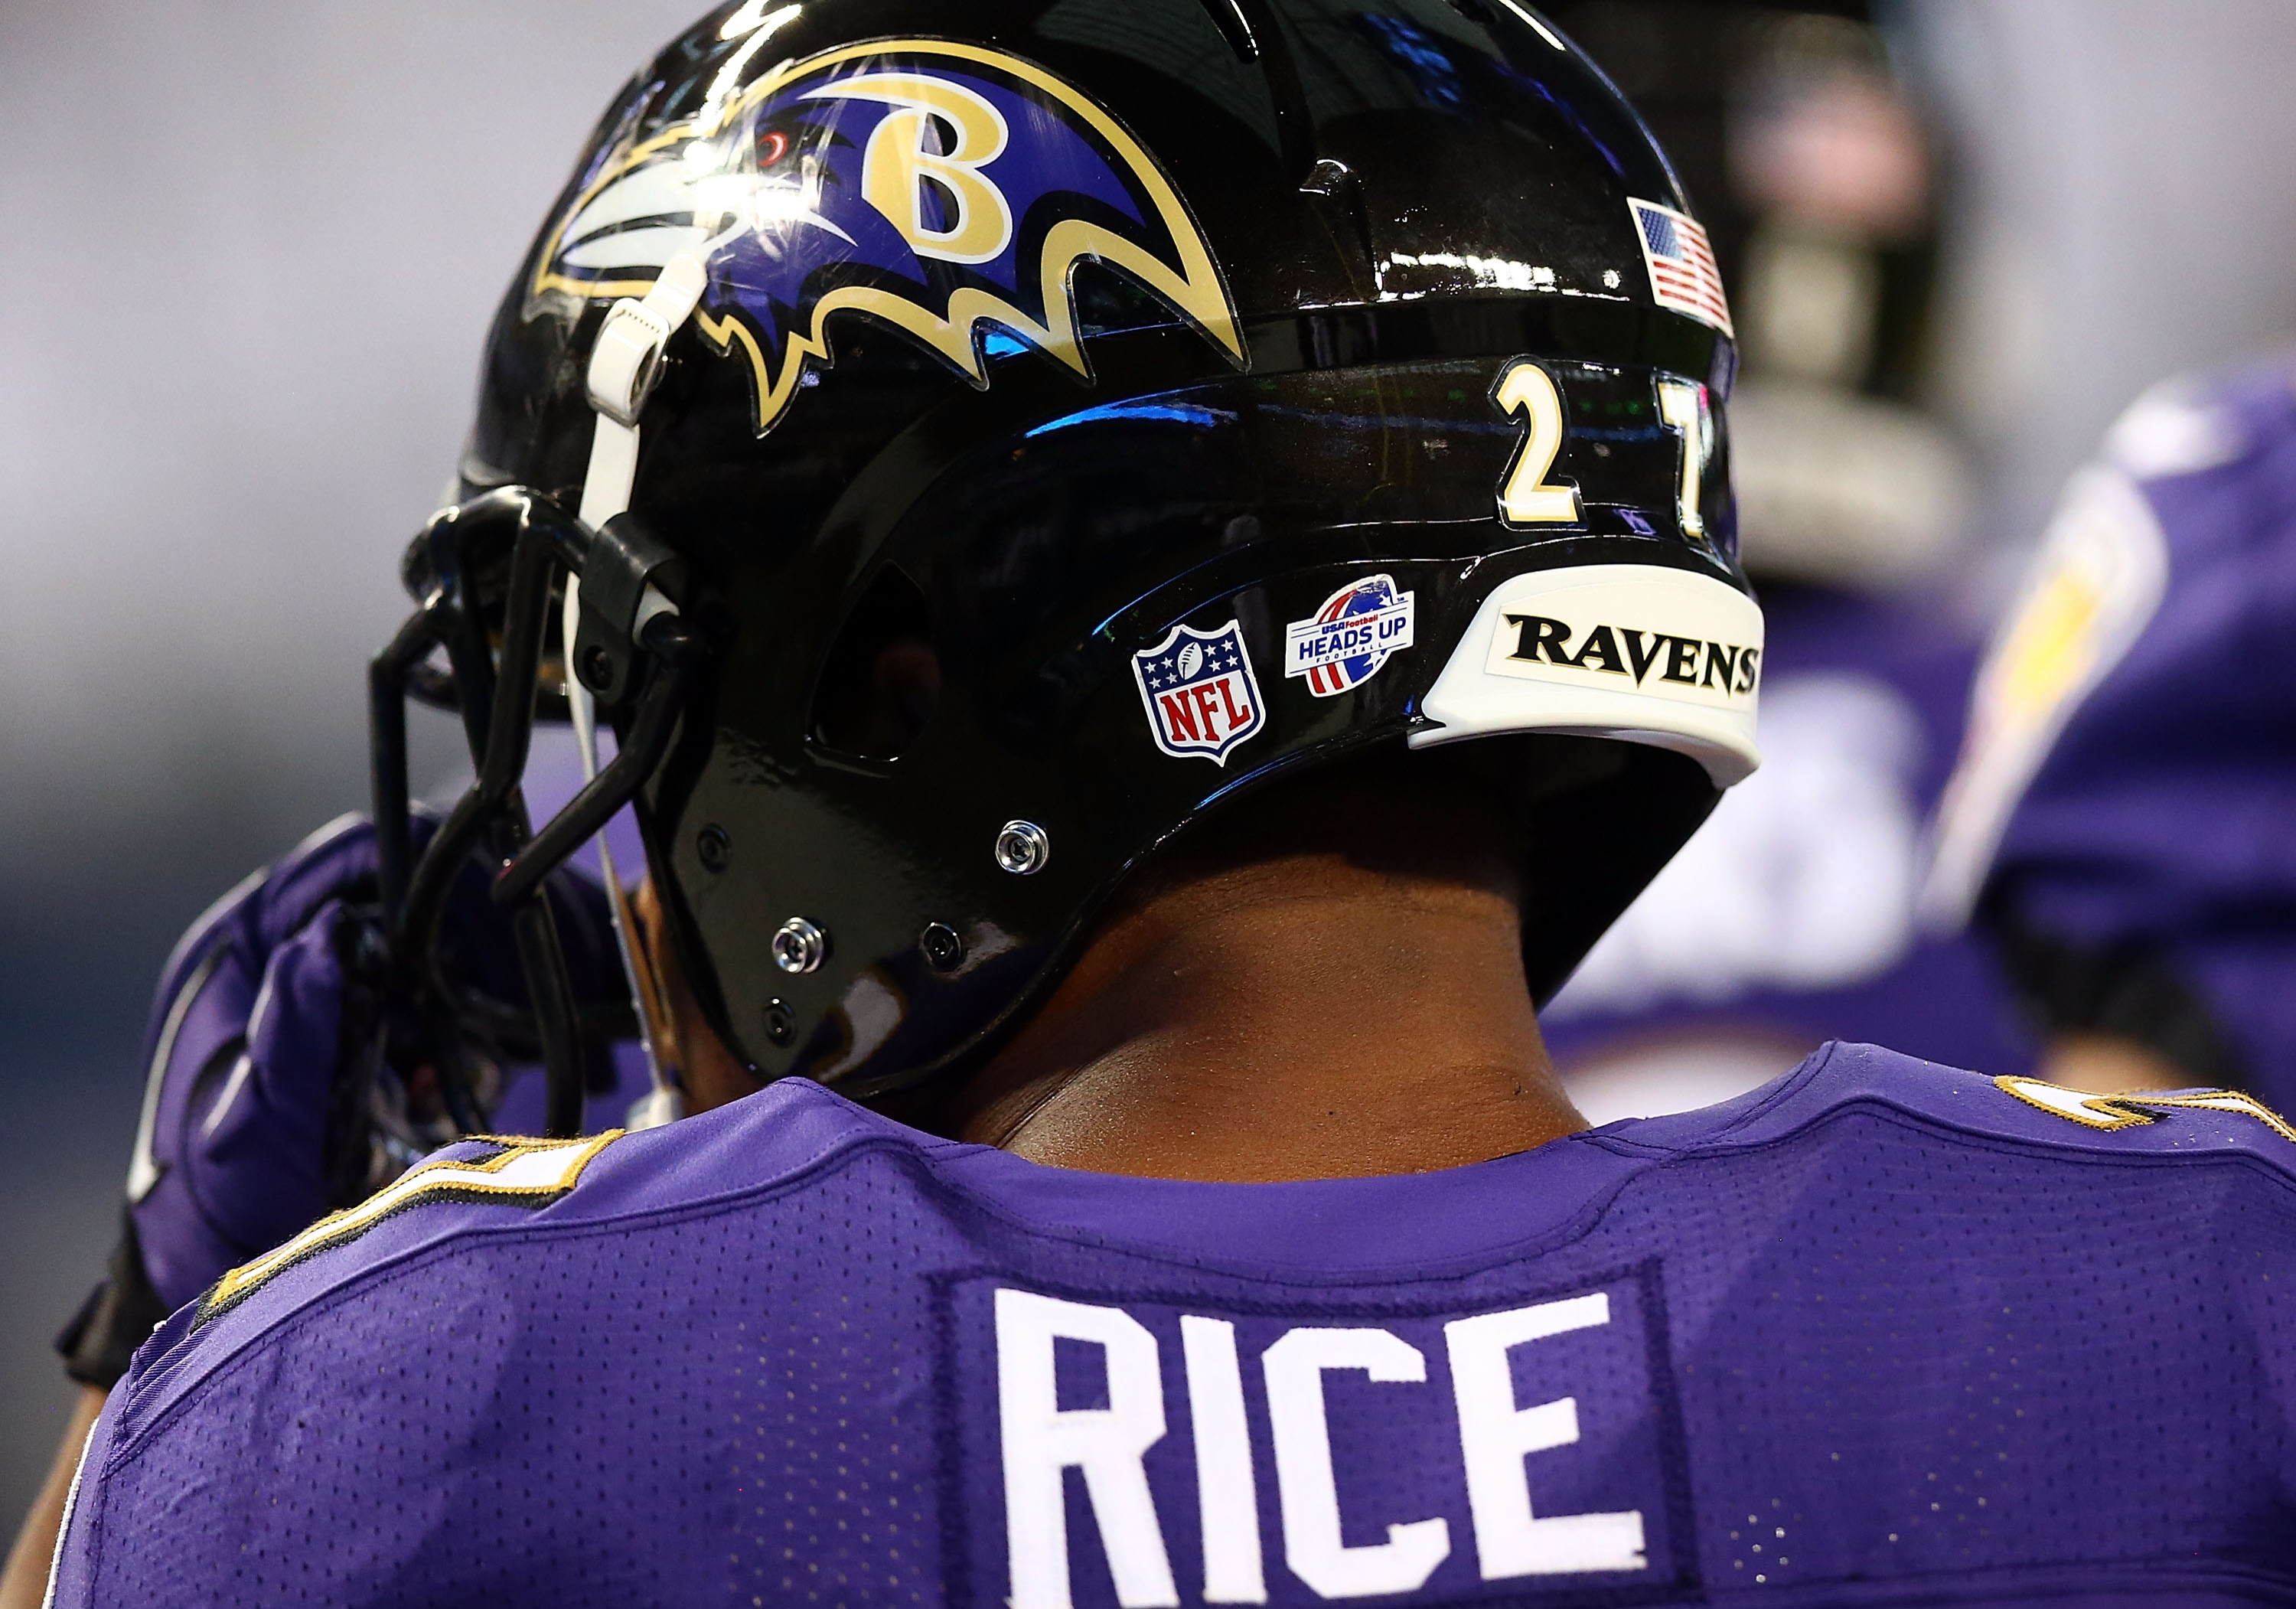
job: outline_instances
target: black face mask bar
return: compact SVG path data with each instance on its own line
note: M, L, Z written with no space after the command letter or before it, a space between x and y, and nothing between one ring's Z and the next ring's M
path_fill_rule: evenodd
M570 1138L583 1129L586 1036L628 1037L636 1023L628 1007L589 1008L577 1003L545 880L636 796L668 753L702 645L679 609L680 562L625 513L594 531L537 491L505 487L439 513L414 543L406 568L421 604L369 668L370 751L389 983L411 1000L450 1116L464 1133L486 1129L466 1049L474 1042L502 1060L542 1060L547 1082L545 1135ZM536 719L566 717L566 695L543 687L542 662L561 576L580 579L580 628L563 657L615 730L618 755L537 833L521 791ZM440 940L448 898L458 874L473 857L494 869L491 896L510 915L527 1002L522 1007L454 982L440 962ZM408 698L459 711L476 778L417 855L408 777L406 704Z

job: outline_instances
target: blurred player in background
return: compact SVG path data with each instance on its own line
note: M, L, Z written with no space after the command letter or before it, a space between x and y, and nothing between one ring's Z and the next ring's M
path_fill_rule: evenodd
M1643 111L1704 204L1733 295L1744 363L1730 408L1742 555L1768 618L1762 773L1734 793L1599 946L1542 1021L1576 1099L1596 1120L1701 1105L1762 1083L1830 1038L1872 1039L1955 1065L2013 1071L2030 1059L2004 992L1980 949L1959 932L1923 933L1914 921L1923 827L1956 751L1980 638L1956 600L1955 561L1968 537L1968 472L1955 444L1922 408L1938 209L1933 145L1863 4L1792 7L1600 0L1564 9L1561 19Z
M2296 360L2283 353L2236 369L2167 382L2136 402L2110 431L2098 459L2074 476L1976 686L1968 743L1941 811L1923 914L1942 932L1972 922L1992 940L2025 1007L2049 1037L2042 1076L2097 1093L2228 1084L2283 1105L2296 1102L2296 701L2280 646L2296 627Z

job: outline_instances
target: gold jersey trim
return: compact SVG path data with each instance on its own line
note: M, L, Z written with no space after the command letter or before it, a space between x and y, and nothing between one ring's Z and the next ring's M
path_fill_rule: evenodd
M194 1325L202 1325L242 1301L276 1275L324 1251L355 1240L388 1217L414 1206L449 1201L496 1202L539 1208L571 1192L591 1161L624 1130L613 1129L594 1137L567 1140L538 1140L487 1136L470 1137L504 1148L483 1161L445 1159L421 1163L359 1204L324 1217L267 1253L226 1272L201 1299Z
M2140 1092L2110 1096L2095 1095L2026 1077L2001 1076L1993 1080L2001 1089L2024 1103L2088 1128L2108 1131L2154 1123L2151 1112L2168 1110L2204 1110L2245 1116L2257 1121L2284 1139L2296 1144L2296 1129L2263 1104L2239 1091L2211 1089L2155 1094Z

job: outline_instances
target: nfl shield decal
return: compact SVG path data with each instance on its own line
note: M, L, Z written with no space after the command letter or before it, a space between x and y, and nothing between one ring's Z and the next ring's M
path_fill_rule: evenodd
M1361 685L1378 672L1391 653L1414 645L1415 594L1398 591L1390 577L1381 574L1355 582L1331 595L1309 620L1292 622L1285 628L1284 676L1305 677L1310 691L1317 696L1330 697Z
M1264 708L1239 624L1233 620L1216 632L1206 633L1184 625L1176 627L1160 644L1133 655L1133 667L1157 747L1175 758L1203 757L1224 767L1230 751L1265 726Z

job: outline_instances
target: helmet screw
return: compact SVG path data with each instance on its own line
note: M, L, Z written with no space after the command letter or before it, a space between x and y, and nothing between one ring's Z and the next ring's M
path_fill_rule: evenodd
M695 845L697 857L703 867L711 874L722 873L730 862L730 838L722 827L711 824L703 827L697 835Z
M827 937L818 926L801 916L793 916L783 923L772 938L770 948L775 963L782 970L795 974L809 973L818 968L826 954Z
M1041 870L1049 859L1050 838L1043 827L1032 822L1018 819L1008 822L1001 828L994 846L995 859L1003 870L1017 875L1030 875Z
M578 664L579 678L593 690L603 690L611 685L614 669L611 655L605 646L594 644L583 653Z
M796 1014L784 1001L775 997L767 1003L763 1013L766 1033L769 1040L777 1047L786 1047L794 1040L796 1030Z
M965 949L962 938L955 929L945 924L935 921L924 927L919 940L920 947L929 963L935 970L944 973L954 972L964 960Z

